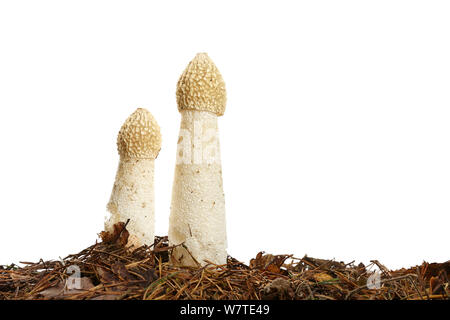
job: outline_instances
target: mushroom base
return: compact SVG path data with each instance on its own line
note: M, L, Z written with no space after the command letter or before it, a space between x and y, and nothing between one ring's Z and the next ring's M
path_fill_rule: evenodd
M169 228L169 243L173 245L184 244L175 248L172 253L172 259L174 263L187 266L205 265L207 261L217 264L225 264L227 259L227 242L226 233L225 202L222 184L221 167L216 164L209 165L177 165L176 168Z
M149 245L153 244L154 240L154 227L155 223L154 216L154 159L131 159L126 161L121 159L117 172L115 181L111 196L107 208L110 213L110 217L105 222L105 231L113 232L113 224L120 222L126 222L130 219L127 228L129 235L128 243L134 246Z
M171 260L176 264L190 266L206 265L207 261L217 264L225 264L227 259L227 245L224 196L222 180L222 170L220 162L220 151L218 131L217 117L214 113L183 109L178 143L177 158L177 164L175 170L168 238L171 245L184 244L173 249Z

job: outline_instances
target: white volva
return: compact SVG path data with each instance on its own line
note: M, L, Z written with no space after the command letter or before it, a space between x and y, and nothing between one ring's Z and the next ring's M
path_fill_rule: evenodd
M134 246L149 245L153 244L154 240L154 160L157 156L161 147L161 141L160 128L149 111L139 108L126 120L119 133L117 142L120 160L112 193L107 208L111 215L105 222L105 230L112 232L114 223L130 220L126 228L130 234L128 243Z
M218 134L217 117L224 114L226 99L225 85L219 72L209 57L203 53L197 55L190 63L180 78L177 88L177 100L181 118L180 134L178 139L177 160L174 179L169 228L169 244L174 245L181 245L173 249L171 258L173 262L180 265L191 266L205 265L208 261L217 264L225 264L227 259L227 243L224 194L223 189Z

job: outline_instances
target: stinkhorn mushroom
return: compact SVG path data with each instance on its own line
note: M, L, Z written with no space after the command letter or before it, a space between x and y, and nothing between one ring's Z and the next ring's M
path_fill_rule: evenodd
M226 103L226 95L225 84L220 73L215 65L206 53L199 53L189 64L182 74L178 82L176 94L178 109L181 114L181 122L177 153L177 160L173 186L168 238L171 245L177 245L172 251L171 259L176 264L188 266L204 265L208 262L219 264L225 264L227 260L227 245L225 207L217 123L218 117L224 114Z
M120 160L111 196L107 208L111 215L105 222L105 230L112 233L114 224L129 221L127 227L129 234L128 244L138 247L142 245L152 245L154 240L154 160L158 156L161 146L161 140L160 127L150 112L143 108L139 108L130 115L120 129L117 140L117 144Z

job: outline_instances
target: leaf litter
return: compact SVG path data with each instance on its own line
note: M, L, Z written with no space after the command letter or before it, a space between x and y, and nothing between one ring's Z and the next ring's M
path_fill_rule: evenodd
M6 266L0 266L0 300L127 300L196 299L257 300L282 299L293 300L449 300L450 261L442 263L424 263L407 269L389 270L377 260L372 260L369 265L339 262L335 260L318 259L307 256L297 258L290 254L274 255L260 252L247 265L229 256L225 265L208 264L197 268L176 266L170 263L170 252L174 247L169 245L167 237L155 237L154 245L135 248L127 246L128 234L125 223L117 223L112 233L101 232L99 236L102 240L76 254L72 254L61 260L41 261L36 263L22 262L23 268L13 264Z

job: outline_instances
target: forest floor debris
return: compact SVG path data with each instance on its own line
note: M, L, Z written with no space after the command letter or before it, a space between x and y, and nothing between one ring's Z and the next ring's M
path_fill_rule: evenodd
M198 268L176 267L169 262L171 248L166 237L156 237L154 245L131 249L125 245L128 235L124 224L117 226L114 234L100 233L102 241L64 259L51 261L40 261L36 263L22 262L23 268L13 264L6 266L0 266L0 300L22 299L27 300L34 299L41 300L58 299L77 300L182 299L209 299L246 300L253 299L330 300L449 300L450 261L442 263L424 263L407 269L389 270L376 259L367 265L341 262L335 260L317 259L310 257L297 258L292 255L273 255L260 252L247 265L229 256L226 265L209 264Z

